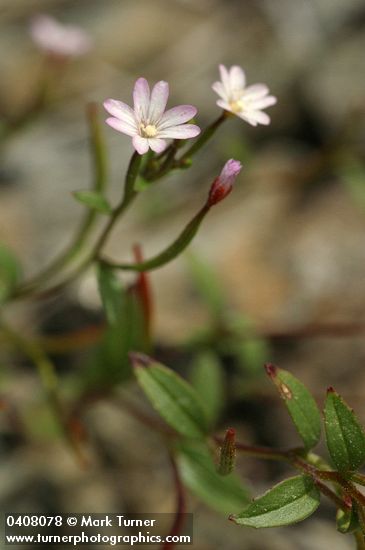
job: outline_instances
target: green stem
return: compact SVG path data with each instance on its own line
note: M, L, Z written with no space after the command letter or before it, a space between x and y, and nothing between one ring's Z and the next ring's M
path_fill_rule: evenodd
M173 169L186 168L189 166L191 159L207 142L214 134L220 126L231 114L224 110L221 115L203 131L195 142L179 159L175 159L175 156L178 150L181 146L181 140L174 140L168 148L162 153L156 157L153 158L150 163L147 163L143 176L147 181L155 181L165 176Z
M135 184L141 164L142 156L135 151L131 159L126 176L124 196L122 200L113 211L111 216L108 222L96 243L91 256L88 261L88 264L95 260L98 256L108 237L115 224L121 216L133 201L138 194L135 190Z
M221 125L230 115L227 111L223 111L221 115L210 125L201 133L199 137L195 142L180 158L176 160L175 167L183 167L187 165L192 156L194 156L206 143L214 134Z
M113 268L140 272L153 270L166 264L176 258L190 243L196 234L203 220L210 208L206 203L202 209L198 212L185 228L176 240L161 253L143 262L132 264L121 264L113 263L105 259L100 260L107 265Z
M240 443L236 443L236 450L242 452L246 455L271 460L285 461L290 463L296 469L311 477L322 493L330 499L338 507L344 510L348 509L346 503L331 489L321 481L322 479L337 483L361 505L361 494L337 472L333 472L323 471L313 466L298 456L298 449L280 450L274 450L270 448L246 445ZM216 443L221 443L223 439L215 438Z
M125 180L125 187L124 196L121 202L113 211L104 229L96 242L92 251L77 268L60 282L53 286L35 294L34 297L38 299L48 298L53 295L59 292L83 273L97 258L109 235L115 224L133 201L138 193L134 190L134 186L138 173L142 157L135 152L131 159Z
M32 279L24 283L15 290L13 296L14 298L23 297L32 293L40 286L45 283L62 269L66 267L82 250L98 218L98 212L94 210L88 209L80 226L73 240L65 250L57 257L41 272ZM107 179L107 170L106 149L98 118L97 108L95 104L89 104L87 111L87 115L90 132L90 145L93 161L93 167L94 178L93 191L102 192L105 190Z

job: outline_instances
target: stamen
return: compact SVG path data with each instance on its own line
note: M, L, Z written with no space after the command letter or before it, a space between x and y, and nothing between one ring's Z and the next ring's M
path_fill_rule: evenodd
M147 124L149 125L145 125L141 123L140 126L140 130L142 137L148 138L152 138L156 136L157 134L157 128L153 125Z
M235 113L243 111L245 107L245 103L242 98L238 100L230 102L230 106L233 112L235 112Z

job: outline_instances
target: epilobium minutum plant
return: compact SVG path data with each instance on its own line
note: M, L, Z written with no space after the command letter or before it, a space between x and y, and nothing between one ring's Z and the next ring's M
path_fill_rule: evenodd
M105 254L105 246L113 230L143 191L174 171L181 170L181 179L185 180L188 169L194 170L193 159L232 113L253 126L269 124L270 118L263 110L277 102L264 83L247 86L243 68L220 65L221 81L213 83L213 89L221 97L216 103L222 110L217 119L202 130L195 123L197 109L189 104L166 109L169 93L169 83L160 81L150 90L147 80L141 77L134 83L133 108L116 99L106 99L103 104L110 117L106 119L107 125L132 138L133 151L125 173L121 196L113 205L108 195L106 168L107 154L97 105L88 105L88 115L94 171L93 189L75 191L74 196L84 206L85 218L68 248L30 279L23 278L18 261L5 246L0 249L1 334L7 341L30 359L37 369L60 436L64 437L84 466L87 437L83 416L84 409L100 399L113 398L125 384L136 382L158 414L145 415L135 402L123 401L126 410L147 426L161 435L172 465L177 495L176 519L170 533L176 535L181 527L179 520L185 509L185 486L213 508L223 513L236 524L243 527L266 528L293 524L305 519L316 511L322 497L332 503L339 532L353 534L359 548L365 548L365 496L358 485L365 485L365 477L359 470L365 462L365 437L363 429L354 413L333 388L328 389L323 411L325 439L328 451L324 457L312 451L320 441L323 430L320 411L313 397L303 384L290 373L267 363L266 371L284 403L301 440L289 449L271 448L236 440L236 428L228 426L224 438L217 431L224 403L222 366L204 341L197 346L198 352L191 383L179 375L172 364L168 367L153 358L158 352L153 334L151 294L148 273L167 264L184 252L196 235L211 208L227 198L238 180L244 185L245 172L239 160L229 158L222 165L220 173L212 172L205 182L206 197L197 212L160 252L149 258L140 245L134 246L134 260L127 262L122 257L112 258ZM89 363L66 383L60 378L41 338L33 338L15 330L7 321L6 306L19 299L47 299L73 284L90 268L94 268L105 319L96 332ZM79 29L63 27L43 15L32 24L32 35L38 45L49 54L71 57L85 53L92 43ZM244 480L234 470L240 454L287 464L296 473L252 500ZM222 314L222 303L204 269L195 267L214 316L213 346L243 345L237 325ZM267 362L269 351L256 338L255 354ZM124 284L120 274L127 271L134 273L132 281ZM14 126L18 128L29 118L27 113ZM128 97L128 90L123 90L122 97Z

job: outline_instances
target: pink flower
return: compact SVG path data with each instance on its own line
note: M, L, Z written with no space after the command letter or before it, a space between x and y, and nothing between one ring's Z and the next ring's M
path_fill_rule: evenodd
M270 117L261 110L277 103L277 98L269 94L269 88L264 84L254 84L245 88L246 80L245 74L241 67L237 66L232 66L229 70L223 65L219 66L221 81L214 82L212 89L222 98L217 101L217 105L243 119L253 126L260 124L267 125L270 123Z
M105 122L116 130L131 136L135 150L141 155L147 152L149 148L158 153L162 152L167 146L165 139L186 139L196 137L200 132L200 128L195 125L185 123L194 117L197 112L196 108L190 105L181 105L165 111L169 93L169 86L167 82L161 81L157 82L150 93L149 85L145 78L139 78L135 84L133 94L134 110L123 102L108 98L104 103L104 107L111 116Z
M233 159L229 159L225 164L220 174L214 181L212 185L209 193L208 202L208 206L212 206L216 204L225 198L232 190L234 182L241 170L242 166L240 162Z
M48 15L37 15L31 20L30 29L30 33L33 40L41 49L49 53L57 56L70 57L80 56L88 52L92 47L92 41L89 35L79 27L71 25L64 25L60 23L52 17Z

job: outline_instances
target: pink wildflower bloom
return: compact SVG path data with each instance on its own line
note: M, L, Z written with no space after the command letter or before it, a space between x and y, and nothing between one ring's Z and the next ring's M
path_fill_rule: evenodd
M209 192L208 203L209 206L213 206L225 198L232 190L234 182L241 170L242 166L240 162L233 159L229 159L225 164L220 174L214 181Z
M147 152L150 148L157 153L164 151L167 145L165 139L186 139L196 137L200 132L200 128L192 124L184 124L195 116L197 109L190 105L181 105L165 111L169 93L169 86L167 82L161 81L156 83L151 93L147 80L139 77L135 84L133 93L134 109L119 100L107 99L104 103L105 110L112 116L106 119L106 123L114 129L132 137L133 145L136 151L141 155Z
M215 82L212 86L213 90L220 96L217 105L243 119L253 126L260 124L267 125L270 123L270 117L261 110L277 103L277 98L269 94L269 90L266 84L256 84L246 87L246 79L245 74L241 67L237 66L232 66L229 70L223 65L219 66L221 81Z
M64 25L60 23L55 19L48 15L37 15L31 20L30 29L30 33L33 40L39 48L53 55L65 57L74 57L83 55L89 51L92 47L92 41L89 35L79 27L71 25Z

